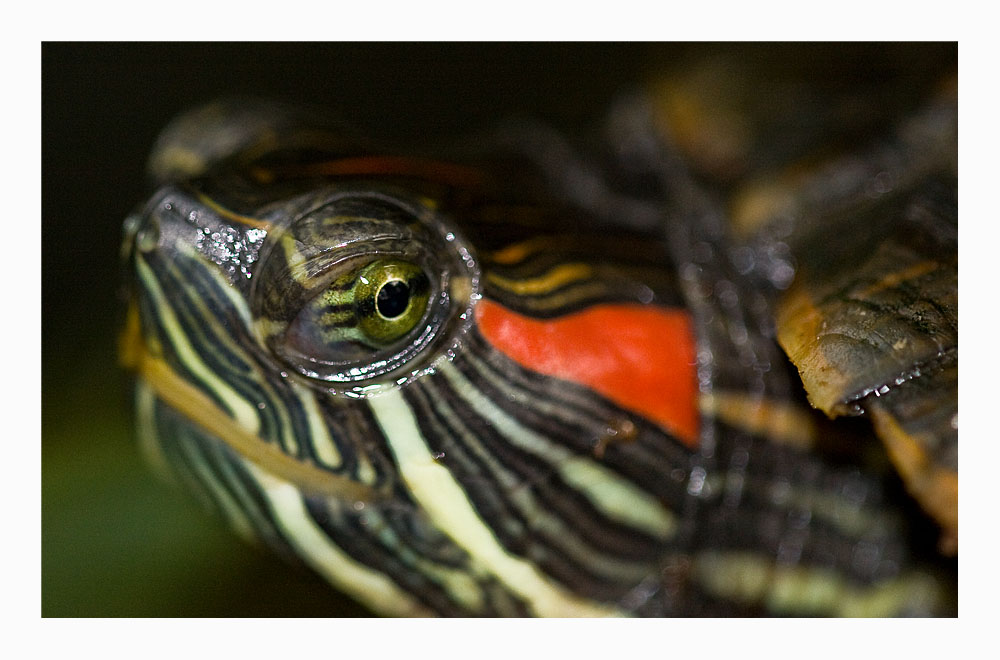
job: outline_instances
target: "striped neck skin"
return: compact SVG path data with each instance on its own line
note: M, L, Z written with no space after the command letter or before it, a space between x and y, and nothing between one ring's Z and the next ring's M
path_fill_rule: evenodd
M135 282L122 358L140 375L136 398L143 446L151 461L224 515L238 531L302 559L338 588L385 614L594 616L636 614L892 614L924 608L935 588L922 574L908 573L897 521L882 511L878 485L855 471L830 469L788 442L735 392L707 399L699 391L695 330L659 237L588 229L588 219L555 204L445 185L353 178L346 180L324 177L255 188L211 181L163 187L127 225L125 254ZM707 470L700 440L711 430L714 469ZM785 419L779 401L767 419ZM875 550L859 561L855 550L862 545Z

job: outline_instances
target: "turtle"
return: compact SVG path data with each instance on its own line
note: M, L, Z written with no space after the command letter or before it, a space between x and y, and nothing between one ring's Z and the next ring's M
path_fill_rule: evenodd
M717 89L754 77L727 64L661 78L644 90L623 95L597 133L576 140L540 123L518 120L452 145L388 147L356 136L324 110L259 99L225 98L184 113L163 130L149 161L155 192L125 220L122 258L129 283L121 362L135 373L136 426L142 451L164 478L182 485L244 537L315 571L337 589L385 616L952 616L957 610L957 534L957 86L942 82L871 137L872 118L841 151L765 139L782 120L729 91L731 106L715 102ZM743 121L736 140L724 114L734 107ZM798 90L790 81L771 79L777 97ZM810 137L844 122L833 112Z

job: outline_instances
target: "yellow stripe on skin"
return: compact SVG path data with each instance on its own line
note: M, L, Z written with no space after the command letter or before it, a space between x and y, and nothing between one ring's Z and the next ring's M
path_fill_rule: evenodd
M362 522L368 529L377 533L379 538L386 547L396 549L401 559L408 564L412 562L421 573L440 585L469 612L480 612L485 604L483 591L473 576L482 577L488 576L489 572L474 562L470 562L469 570L436 564L428 560L412 549L401 545L397 536L378 513L372 514L368 508L362 515Z
M293 458L246 429L217 406L209 397L176 374L163 360L144 353L133 367L146 381L161 399L252 463L262 466L282 478L295 484L305 492L334 496L349 501L374 501L384 499L385 495L343 476L328 472L310 463Z
M216 290L226 297L230 304L230 308L236 312L248 328L252 326L252 319L246 300L238 295L235 290L218 270L209 268L205 273L217 281ZM213 341L225 343L233 354L243 353L243 348L233 340L231 329L220 324L218 318L202 309L198 315L201 321L215 330ZM280 419L279 424L283 449L286 454L295 455L299 450L299 439L295 435L288 411L284 406L279 406L274 409ZM253 366L255 383L265 391L265 399L274 400L273 387L263 375L259 373L259 368ZM199 256L195 250L187 246L180 246L187 258L198 260ZM300 388L295 391L302 395L303 405L308 407L309 402ZM338 467L339 463L328 465L328 467ZM262 402L253 402L258 406ZM311 425L311 429L315 430L315 426Z
M599 510L612 519L642 530L657 538L667 540L675 533L677 525L674 515L655 497L622 478L596 461L577 455L523 426L497 406L461 374L452 364L442 364L441 372L478 413L482 415L512 443L539 457L554 466L563 480L581 492Z
M512 265L522 261L529 255L547 248L564 243L567 237L538 236L526 241L505 247L492 253L490 257L493 262L504 265Z
M519 302L519 306L536 312L540 312L567 307L579 302L606 294L609 289L605 282L591 280L585 283L549 295L538 297L524 297Z
M709 394L702 395L699 400L700 411L704 415L716 417L728 424L755 434L765 436L778 443L804 450L810 449L815 442L817 433L814 418L805 410L790 403L768 398L755 399L744 393L720 391L715 391Z
M339 548L318 527L306 510L298 486L278 478L250 463L247 467L261 487L270 504L276 522L283 531L283 535L296 549L299 556L335 586L375 610L390 616L432 616L433 614L396 585L390 578L359 563Z
M567 521L537 499L533 491L523 479L510 471L475 438L466 431L462 436L461 441L472 455L478 458L494 476L499 487L533 530L560 541L558 552L565 553L566 557L588 566L595 572L622 582L631 581L638 583L648 577L653 568L648 564L625 561L611 553L602 553L580 539L572 521ZM457 413L444 401L438 401L436 411L448 425L456 430L464 426Z
M137 427L143 430L138 436L138 441L140 452L147 463L159 478L168 483L176 485L177 481L169 462L163 452L157 436L157 427L155 417L155 410L156 396L154 391L142 378L136 379L135 394Z
M912 264L901 270L886 274L878 281L852 295L864 299L872 297L888 289L896 288L901 284L910 280L916 279L933 271L948 267L944 264L935 260L926 260Z
M878 435L882 440L893 464L899 472L907 489L942 527L941 549L946 554L956 554L958 543L958 473L936 465L919 440L905 431L893 415L876 404L870 410L872 421Z
M164 361L148 352L142 341L138 324L128 322L121 341L123 349L121 356L123 366L135 370L149 388L167 404L225 443L250 462L266 466L274 474L297 485L305 491L341 497L349 501L377 501L385 496L369 487L291 457L241 426L205 394L182 378ZM128 315L132 318L138 318L133 304Z
M557 617L623 616L624 612L608 606L576 597L551 581L530 562L512 555L500 545L493 533L479 517L462 489L448 470L436 461L422 438L413 413L398 390L392 390L370 399L370 405L377 421L388 441L403 478L414 497L428 513L434 524L485 566L512 591L526 600L537 615Z
M207 167L207 161L200 153L188 148L177 146L172 146L160 151L156 154L155 162L151 163L151 170L156 171L172 171L180 175L175 178L198 176L203 173Z
M306 266L307 262L305 258L298 250L298 244L292 235L285 235L278 241L284 251L289 274L295 282L308 289L310 281L310 276Z
M519 295L541 295L572 282L586 279L592 276L593 272L592 268L586 264L570 263L557 266L544 275L535 278L525 279L510 279L491 273L487 273L487 280L499 287Z
M311 446L324 466L331 468L341 467L343 460L339 451L329 432L329 428L324 421L317 405L314 394L311 390L290 380L291 387L302 404L310 428Z
M198 193L197 197L200 202L207 206L219 215L226 219L255 228L261 229L268 231L272 228L272 224L267 221L243 215L238 214L222 206L203 193Z
M180 324L172 307L166 301L158 280L142 259L136 259L137 271L159 312L164 331L172 340L179 359L193 374L201 379L229 406L238 423L251 434L256 434L259 428L259 421L255 407L240 396L201 361Z
M206 490L211 491L213 504L222 512L224 518L238 535L247 542L252 542L256 540L254 528L239 502L227 491L214 476L209 468L191 445L191 441L181 437L177 443L182 451L187 457L187 461L196 477Z
M850 584L834 571L829 569L775 564L766 558L748 553L708 551L693 557L692 575L705 590L716 596L752 605L761 605L778 614L813 615L850 617L882 617L895 616L908 611L930 611L938 596L936 583L926 574L913 573L867 586Z

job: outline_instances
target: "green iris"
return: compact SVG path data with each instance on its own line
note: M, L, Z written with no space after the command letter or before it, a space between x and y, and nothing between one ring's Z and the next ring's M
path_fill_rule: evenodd
M354 289L355 308L358 327L372 344L382 346L392 343L412 331L417 325L425 313L429 299L429 280L423 270L413 263L401 260L384 259L375 261L360 269Z

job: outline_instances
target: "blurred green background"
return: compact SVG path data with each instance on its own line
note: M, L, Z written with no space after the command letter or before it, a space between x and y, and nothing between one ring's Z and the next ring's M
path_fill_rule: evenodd
M145 160L159 130L180 111L222 95L255 95L328 106L363 134L389 141L432 140L474 133L509 115L533 116L572 133L596 124L616 94L638 86L653 72L718 47L706 45L606 44L142 44L48 43L42 44L43 210L42 499L42 616L341 616L369 614L306 571L291 567L244 543L184 495L158 482L141 462L131 433L129 380L116 364L117 329L122 317L118 255L120 225L130 210L149 194L144 174ZM928 48L918 44L886 46L848 45L855 71L865 71L871 57L884 55L904 69L914 53L923 61L957 58L954 44ZM841 58L845 45L727 46L730 57L767 54L791 67L804 52L817 61Z

